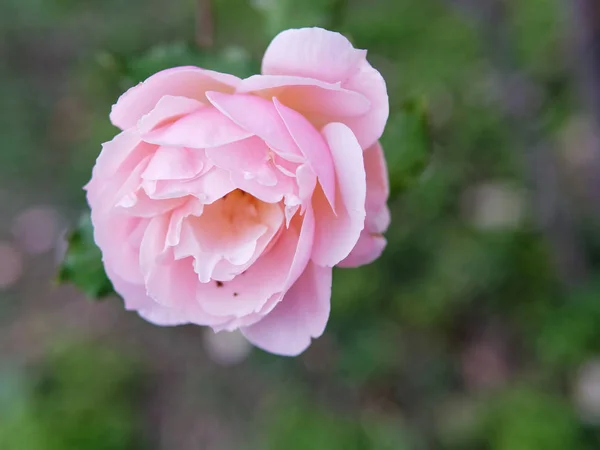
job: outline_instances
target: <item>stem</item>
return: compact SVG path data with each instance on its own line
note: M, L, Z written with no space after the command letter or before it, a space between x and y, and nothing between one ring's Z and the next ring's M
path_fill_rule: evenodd
M570 0L570 4L572 12L573 49L577 59L576 64L580 82L580 94L588 109L591 114L596 133L600 136L600 2L596 0ZM590 162L587 195L596 220L600 220L600 148L596 148L593 157Z
M592 112L597 125L600 129L600 2L597 0L571 0L573 23L573 29L575 36L575 48L579 64L579 68L582 84L585 90L584 94Z
M195 38L196 44L202 49L208 49L212 47L214 43L214 21L212 4L212 0L197 0L196 5L196 15Z

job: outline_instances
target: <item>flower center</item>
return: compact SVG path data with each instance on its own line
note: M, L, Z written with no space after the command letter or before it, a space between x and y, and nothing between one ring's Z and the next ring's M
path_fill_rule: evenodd
M190 216L183 221L181 241L175 250L176 258L191 256L194 258L194 268L201 282L207 282L213 279L227 281L243 271L261 255L276 236L284 221L284 216L281 205L263 202L241 190L234 190L220 199L204 207L203 213L199 216Z

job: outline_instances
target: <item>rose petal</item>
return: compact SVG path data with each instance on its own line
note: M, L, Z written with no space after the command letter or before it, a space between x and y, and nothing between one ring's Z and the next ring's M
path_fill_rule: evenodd
M389 105L386 85L382 76L365 59L366 51L354 49L349 41L343 36L337 33L317 28L304 28L285 31L276 36L267 50L263 59L263 75L282 75L313 78L332 83L341 83L341 88L361 94L370 101L370 109L359 117L345 117L338 114L322 114L327 110L319 105L321 124L338 121L346 124L353 130L362 148L368 148L381 136L389 114ZM278 95L283 103L303 113L304 109L300 108L292 101L285 100Z
M152 157L147 167L141 176L143 179L154 180L175 180L190 179L201 173L205 166L206 162L206 156L204 150L194 149L188 149L184 147L169 147L161 146L156 151Z
M282 75L256 75L243 80L237 89L239 93L253 93L269 100L275 96L284 104L305 115L309 118L326 123L331 120L324 119L361 116L369 112L371 105L369 100L361 94L344 88L338 83L334 84L326 83L316 79Z
M388 172L384 154L380 144L378 142L363 152L365 166L367 187L366 200L366 226L368 230L374 233L382 233L386 231L389 225L390 217L387 201L389 196L389 183Z
M313 171L317 176L325 195L331 206L335 210L335 176L332 158L328 146L323 137L302 115L280 103L275 97L273 102L288 131L305 157Z
M200 285L198 299L204 310L215 316L228 316L243 317L259 310L272 295L282 291L287 276L288 268L291 264L299 237L286 230L279 237L271 249L260 257L250 266L246 272L239 275L229 282L213 282Z
M198 177L191 180L165 180L151 181L147 180L143 182L144 189L152 199L163 199L193 196L197 198L204 204L210 204L237 188L232 182L228 172L217 167L213 167L206 173Z
M371 107L368 113L361 117L348 117L341 121L350 127L356 136L362 148L365 149L373 145L381 136L385 127L389 114L389 102L386 85L385 81L379 72L370 65L367 61L363 61L360 66L358 71L348 80L341 85L345 88L360 93L370 100Z
M275 37L267 49L263 58L262 67L262 74L285 75L292 75L313 78L332 83L346 80L353 72L360 62L364 61L367 51L355 49L349 41L341 34L319 28L303 28L283 31Z
M389 195L389 184L386 164L381 146L377 142L363 153L365 166L367 191L366 196L366 217L365 226L355 247L348 256L337 265L341 267L356 267L371 263L380 256L386 245L386 239L380 234L387 230L390 220L390 214L386 203Z
M205 105L197 100L189 98L177 96L165 95L158 102L152 111L142 117L138 122L137 127L140 133L147 133L158 127L163 126L197 110Z
M269 150L264 141L256 137L247 139L230 144L207 150L206 154L213 164L226 170L240 174L247 179L254 179L259 183L266 186L276 186L278 179L278 171L273 164L269 154Z
M121 133L116 136L111 141L104 143L93 170L91 181L83 188L89 191L89 187L95 183L99 185L101 180L114 176L116 172L121 171L126 177L139 164L141 160L155 152L156 146L143 142L134 130L129 130Z
M178 67L162 71L150 77L145 81L131 88L121 96L111 110L110 119L113 124L123 130L135 126L140 118L154 109L159 100L166 95L186 97L206 103L205 91L234 92L237 85L240 81L238 77L189 66L191 67Z
M364 227L365 219L366 178L362 150L350 129L341 123L333 123L326 126L322 131L331 150L337 177L336 208L337 215L332 211L321 190L317 189L313 199L316 221L315 242L313 251L312 260L319 265L332 267L346 257L354 247Z
M214 108L210 107L203 107L197 111L187 115L171 123L141 135L144 141L158 145L177 147L188 147L198 149L203 149L222 145L250 137L253 134L242 129L227 117Z
M329 316L332 275L332 269L328 267L320 267L313 263L309 263L304 272L273 310L256 324L243 328L242 331L246 338L256 346L272 353L289 356L295 356L304 351L310 344L312 338L317 338L323 333Z
M375 260L380 257L387 243L386 239L381 234L371 233L365 229L361 233L357 244L347 257L338 264L337 267L349 268L353 268L372 263Z
M217 109L242 128L264 140L268 145L281 152L282 156L287 154L294 155L301 155L300 151L290 135L272 102L259 97L244 94L230 95L217 92L208 92L207 97Z

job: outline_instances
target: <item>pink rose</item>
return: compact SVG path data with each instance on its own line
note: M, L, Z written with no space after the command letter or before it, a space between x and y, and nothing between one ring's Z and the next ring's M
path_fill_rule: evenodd
M197 324L211 326L215 331L240 329L253 344L273 353L298 355L323 333L329 314L333 266L353 267L369 263L380 255L387 241L380 235L389 225L387 170L379 141L388 116L388 98L383 77L366 60L366 51L355 49L343 35L317 28L284 31L269 46L262 62L262 74L244 79L195 67L178 67L155 74L120 97L110 114L111 122L123 131L103 146L86 189L95 231L95 240L102 251L106 272L128 309L137 311L144 319L159 325Z

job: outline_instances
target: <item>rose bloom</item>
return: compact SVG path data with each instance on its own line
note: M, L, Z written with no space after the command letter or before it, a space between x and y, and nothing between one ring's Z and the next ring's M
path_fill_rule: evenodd
M106 272L129 310L135 310L146 320L158 325L198 324L212 327L215 331L240 329L249 341L266 351L284 355L298 355L323 333L329 315L333 266L354 267L374 261L387 245L382 235L389 223L387 170L379 140L388 117L388 98L384 78L366 61L366 51L355 49L343 35L318 28L286 30L273 39L263 58L262 73L245 79L195 67L178 67L160 72L124 93L113 107L109 119L123 131L103 147L86 188L97 245L101 248Z

